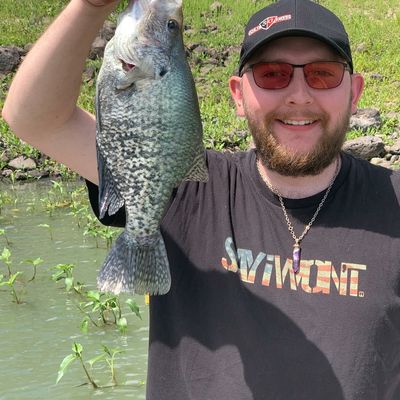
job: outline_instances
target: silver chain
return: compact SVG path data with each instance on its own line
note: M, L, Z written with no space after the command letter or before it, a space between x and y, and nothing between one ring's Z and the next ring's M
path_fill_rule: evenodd
M288 229L295 242L296 245L299 245L312 226L319 213L327 198L332 187L339 172L340 161L337 158L336 163L336 167L335 172L322 199L319 204L314 214L302 233L299 237L295 235L293 226L290 220L285 207L282 196L278 190L274 187L273 187L264 174L261 170L260 163L261 163L257 157L256 163L258 171L262 179L273 193L277 195L285 218Z

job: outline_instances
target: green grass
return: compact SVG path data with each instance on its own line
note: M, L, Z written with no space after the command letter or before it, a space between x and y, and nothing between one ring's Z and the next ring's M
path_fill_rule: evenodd
M344 21L352 43L355 71L364 74L366 86L359 108L371 107L380 109L384 121L383 128L369 133L382 136L386 141L390 141L390 135L399 122L385 116L391 111L400 112L400 40L400 2L396 0L323 0L319 2L333 11ZM236 117L229 94L227 83L229 76L236 68L238 57L237 51L225 62L225 66L215 66L208 73L203 73L201 68L193 65L193 71L197 84L207 147L221 149L228 148L246 148L247 140L240 133L246 130L246 123ZM222 5L221 12L211 11L210 6L215 0L185 0L184 5L185 22L192 30L185 34L185 44L197 43L220 52L241 43L243 27L251 14L269 2L258 0L218 0ZM69 2L65 0L0 0L0 45L15 44L19 46L34 42L56 14ZM93 113L94 93L94 83L82 85L79 104ZM0 131L6 142L12 144L13 152L29 152L26 145L20 147L4 122L0 119ZM1 108L9 83L9 77L1 81L0 103ZM199 30L213 25L217 26L216 32L202 33ZM350 132L349 137L359 136L361 132ZM381 74L382 80L374 79L373 74ZM97 69L100 65L100 61L91 62ZM128 0L125 0L119 8L123 8ZM115 21L117 13L110 17Z

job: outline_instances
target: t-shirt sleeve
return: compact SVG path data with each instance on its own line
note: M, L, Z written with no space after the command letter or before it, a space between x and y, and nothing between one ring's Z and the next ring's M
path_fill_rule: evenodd
M87 180L86 181L90 203L93 211L96 216L102 224L109 226L120 227L124 227L126 223L125 206L121 207L116 213L110 216L107 211L103 218L99 219L99 203L98 199L99 197L99 193L98 186Z

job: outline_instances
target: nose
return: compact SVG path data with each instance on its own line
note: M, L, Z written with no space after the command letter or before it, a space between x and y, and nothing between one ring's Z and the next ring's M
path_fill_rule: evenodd
M311 89L308 85L305 79L303 69L301 68L294 68L292 80L286 90L288 93L285 101L287 105L307 105L312 104L313 100Z

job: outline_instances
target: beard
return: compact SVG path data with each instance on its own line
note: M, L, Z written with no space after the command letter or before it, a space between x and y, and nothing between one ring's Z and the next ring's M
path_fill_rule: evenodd
M318 141L310 151L301 153L280 144L271 127L274 120L288 120L293 118L293 113L289 114L277 113L273 112L268 114L263 121L257 121L245 107L246 114L250 131L253 137L258 159L271 170L275 171L281 175L294 177L310 175L317 175L330 165L340 153L349 125L351 114L351 99L346 109L344 114L339 115L338 121L333 127L329 128L328 124L329 116L323 112L316 114L310 113L302 114L302 118L310 120L318 120L321 125L323 133Z

